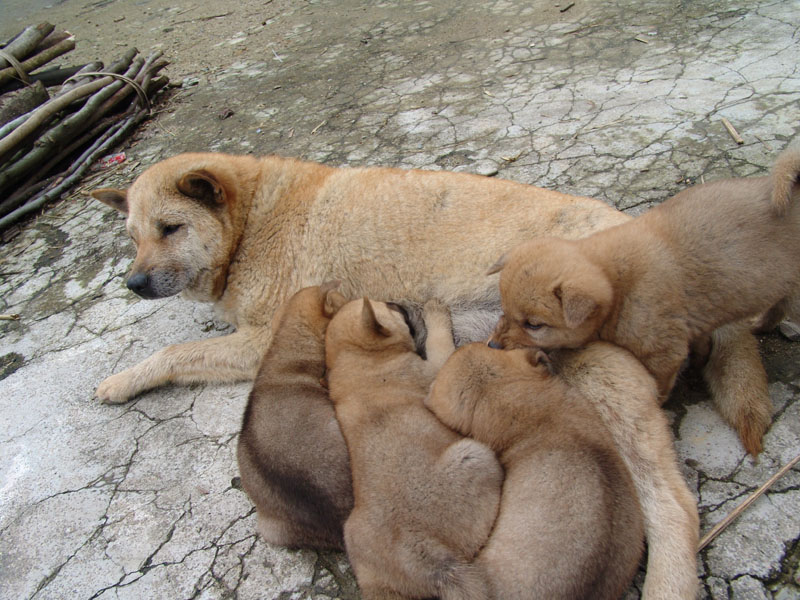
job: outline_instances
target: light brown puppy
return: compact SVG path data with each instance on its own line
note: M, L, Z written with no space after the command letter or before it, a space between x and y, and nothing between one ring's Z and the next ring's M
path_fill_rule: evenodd
M487 339L501 311L496 280L485 277L485 270L496 258L523 240L546 235L577 238L630 219L601 201L563 194L523 184L460 173L374 168L338 169L292 159L211 154L182 154L153 165L137 178L129 190L101 189L91 195L127 214L126 226L138 248L127 285L142 297L162 297L181 292L195 299L214 303L222 317L238 329L232 335L165 347L144 361L102 381L95 394L102 402L125 402L144 390L168 383L248 380L254 377L271 337L270 318L278 306L295 290L332 279L342 279L342 294L353 298L362 295L419 304L434 296L442 299L451 309L457 343ZM712 348L712 359L739 378L716 378L714 399L733 419L757 421L760 406L769 406L764 372L752 337L743 327L729 327ZM768 419L757 422L761 432L767 427Z
M699 523L696 501L680 472L667 417L657 406L657 389L654 379L634 356L620 347L603 342L593 342L579 350L550 351L552 377L570 390L570 397L577 397L592 406L611 435L618 452L628 467L644 514L648 558L643 597L650 600L695 599L698 589L696 550L698 545ZM500 339L510 349L525 348L509 338ZM504 316L497 329L504 329Z
M444 306L433 300L424 305L429 336L426 342L427 361L414 352L414 342L403 316L386 305L365 299L351 302L338 311L328 328L326 339L329 389L350 455L355 505L344 527L346 549L365 600L410 598L483 599L488 597L485 574L471 563L487 539L496 518L503 474L493 452L481 443L463 438L447 428L422 404L436 372L453 350L449 314Z
M723 180L689 188L634 220L578 240L540 238L518 245L490 270L490 274L501 270L500 293L509 329L504 335L546 349L565 347L576 348L593 339L609 340L626 348L641 360L657 381L662 401L667 398L692 343L705 337L718 327L766 312L797 311L800 249L800 151L788 150L779 157L770 177ZM752 454L760 452L763 420L769 416L766 405L752 405L749 409L757 414L754 422L734 415L732 420L746 449ZM721 412L729 418L733 415L722 406Z
M593 405L550 371L549 358L540 350L532 348L501 351L476 342L458 349L437 375L426 404L447 426L492 448L498 457L505 473L499 517L477 561L488 573L493 599L508 600L543 598L550 600L617 600L631 583L643 552L643 515L629 472Z
M324 334L331 317L347 300L335 290L335 282L298 291L278 309L273 320L274 337L258 372L245 412L237 449L237 457L243 487L257 508L259 531L268 543L292 547L344 550L343 525L352 508L353 502L348 452L326 390L319 381L325 373Z

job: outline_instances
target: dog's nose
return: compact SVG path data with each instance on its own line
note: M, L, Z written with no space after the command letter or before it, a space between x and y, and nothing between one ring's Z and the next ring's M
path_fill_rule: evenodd
M148 275L144 273L137 273L128 278L126 284L129 289L138 295L145 297L148 297L149 293L150 280Z
M503 346L498 342L491 338L488 342L488 346L493 349L503 349Z

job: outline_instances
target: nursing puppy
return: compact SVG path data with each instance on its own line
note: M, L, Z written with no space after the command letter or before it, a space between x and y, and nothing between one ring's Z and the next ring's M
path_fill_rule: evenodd
M695 599L698 589L696 558L699 530L699 520L695 498L688 488L679 468L669 424L665 415L658 407L656 382L639 361L627 351L617 346L603 342L592 342L580 350L566 349L548 352L551 367L549 372L539 371L543 385L553 378L569 390L567 398L580 398L583 403L592 407L612 437L615 446L630 472L643 511L648 552L647 570L642 597L650 599ZM493 338L509 349L524 348L503 335L503 317Z
M485 277L485 267L523 240L546 235L577 238L626 221L630 218L600 201L563 194L528 185L462 173L376 168L335 168L291 159L206 153L178 155L149 167L128 190L96 189L91 195L126 215L126 226L138 249L126 285L143 298L161 298L181 292L193 299L213 303L223 319L237 328L234 334L165 347L140 363L103 380L94 395L103 402L124 403L143 391L169 383L253 380L271 338L270 320L277 307L295 290L332 279L342 279L341 293L349 297L367 296L422 305L428 298L441 298L451 309L457 343L487 339L500 315L500 298L496 280ZM726 328L712 346L711 360L722 367L709 371L714 400L735 420L752 423L758 438L770 422L766 379L754 338L741 326ZM739 374L735 380L718 376L721 371Z
M436 372L453 350L450 321L446 308L434 300L425 304L425 317L428 330L425 361L414 352L414 343L403 315L386 304L362 300L352 301L339 310L327 329L326 346L329 391L350 454L355 506L344 527L346 548L364 599L405 598L479 599L488 597L485 573L471 563L486 541L497 514L503 473L493 453L483 444L463 438L447 428L422 404Z
M325 331L332 316L347 300L335 290L336 282L300 290L278 309L273 320L274 336L257 375L245 412L237 449L237 455L243 488L257 507L259 531L268 543L290 547L344 550L342 527L352 508L353 500L347 449L326 390L320 383L325 371L324 340Z
M721 326L766 312L798 314L796 301L800 276L800 207L796 206L800 197L800 150L789 150L780 155L770 176L723 180L689 188L632 221L577 240L539 238L516 246L489 271L501 271L500 290L504 313L516 339L545 349L578 347L593 339L603 339L625 347L641 360L657 381L662 401L667 398L691 345ZM745 447L752 455L761 451L762 415L754 423L733 418Z
M643 551L643 517L630 474L592 404L550 373L549 361L543 351L531 348L505 351L494 350L480 343L464 346L451 357L436 378L426 404L446 425L493 448L505 472L500 513L489 539L476 562L488 573L492 597L501 600L544 598L551 600L617 600L631 583Z

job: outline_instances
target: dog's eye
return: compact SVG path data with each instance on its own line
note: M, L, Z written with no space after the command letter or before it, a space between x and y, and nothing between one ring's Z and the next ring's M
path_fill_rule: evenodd
M179 230L183 225L181 224L164 224L161 228L162 237L166 237L173 234Z
M531 330L533 331L538 330L545 326L544 323L532 323L526 322L524 326L526 329Z

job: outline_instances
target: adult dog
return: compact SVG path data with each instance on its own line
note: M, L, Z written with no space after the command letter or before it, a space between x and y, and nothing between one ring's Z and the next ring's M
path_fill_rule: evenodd
M297 289L340 278L342 294L420 303L438 297L450 307L457 343L488 338L501 311L496 277L486 277L486 270L501 255L524 240L544 235L577 239L631 218L598 200L567 195L527 185L467 174L383 168L334 168L295 159L209 154L182 154L153 165L137 178L129 190L97 189L91 195L127 215L126 227L137 246L137 255L126 285L144 298L159 298L182 292L199 301L213 302L223 318L238 329L231 335L165 347L140 363L105 379L96 390L96 398L109 403L126 402L142 391L164 384L253 379L271 338L270 319L278 305ZM743 325L737 324L715 331L706 375L716 404L732 424L747 423L759 438L769 423L770 407L765 376L755 339Z

